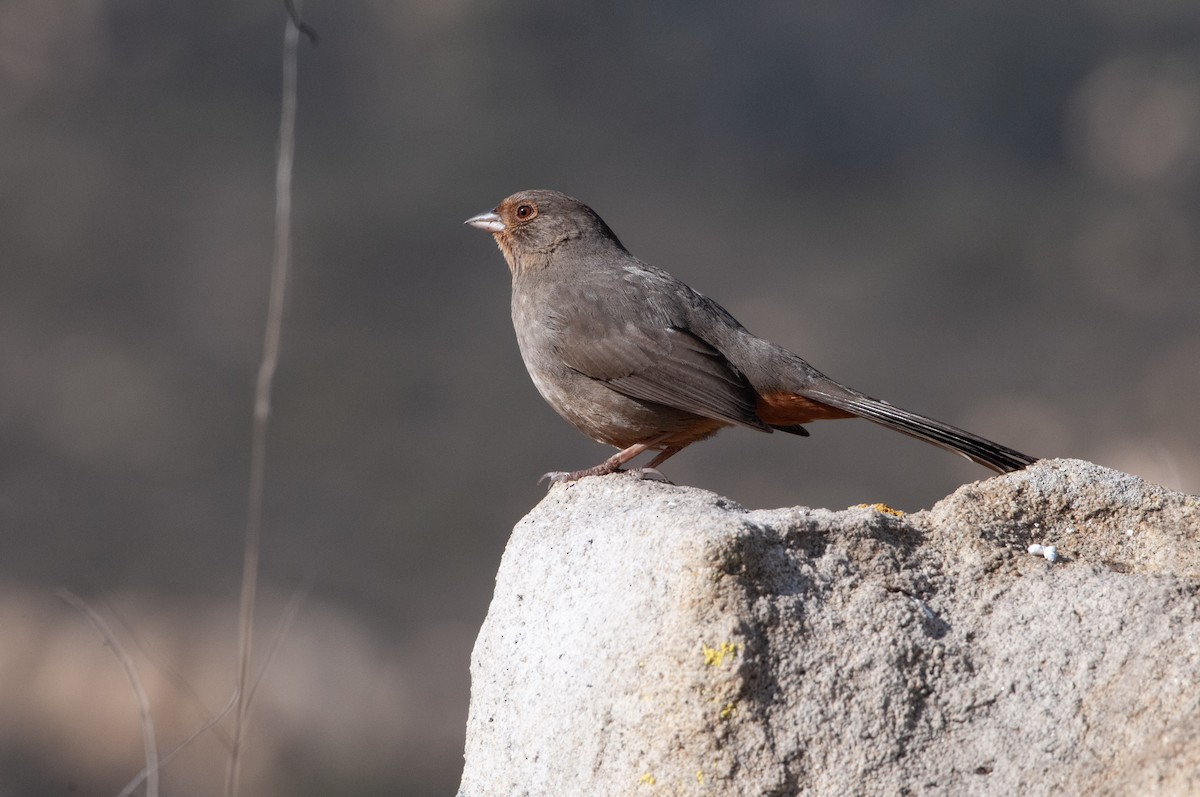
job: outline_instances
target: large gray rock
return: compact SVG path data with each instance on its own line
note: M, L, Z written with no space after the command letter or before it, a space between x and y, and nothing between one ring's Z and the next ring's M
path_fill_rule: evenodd
M929 511L899 517L881 508L746 510L709 492L614 475L558 486L515 528L498 573L495 596L472 657L472 692L461 797L633 795L1197 795L1200 787L1200 501L1088 463L1060 459L961 488ZM1056 545L1057 563L1027 553L1031 543Z

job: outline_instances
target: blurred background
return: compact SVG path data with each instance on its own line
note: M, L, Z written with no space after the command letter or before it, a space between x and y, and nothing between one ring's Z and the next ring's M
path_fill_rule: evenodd
M560 421L534 391L521 363L508 318L508 272L491 239L461 223L519 188L559 188L594 206L633 252L719 300L753 331L795 351L839 381L1039 456L1083 457L1189 493L1200 488L1200 6L1189 0L784 3L366 0L304 5L321 45L301 48L293 264L269 445L259 652L266 649L287 598L303 584L312 588L263 685L251 727L243 794L452 795L458 780L467 707L469 657L510 527L544 495L540 473L593 465L611 453ZM136 700L113 654L54 590L72 588L105 615L139 664L165 753L222 707L231 693L254 376L260 354L270 259L283 14L279 3L118 0L2 0L0 21L0 795L115 795L142 764ZM750 508L878 502L914 512L989 471L866 422L817 423L809 439L732 430L673 459L664 470L675 482L714 490ZM163 771L166 794L219 794L228 730L203 734Z

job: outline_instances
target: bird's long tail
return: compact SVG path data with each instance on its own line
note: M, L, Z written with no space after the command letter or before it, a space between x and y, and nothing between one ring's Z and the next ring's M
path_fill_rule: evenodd
M883 401L860 395L835 395L823 392L806 392L807 396L820 402L956 453L972 461L1001 473L1019 470L1037 461L1037 457L1032 457L950 425L900 408Z

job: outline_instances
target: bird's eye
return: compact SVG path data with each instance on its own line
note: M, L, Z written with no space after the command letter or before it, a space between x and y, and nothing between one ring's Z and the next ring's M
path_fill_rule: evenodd
M515 212L517 219L522 220L528 220L533 218L537 213L536 205L529 203L523 203L518 205Z

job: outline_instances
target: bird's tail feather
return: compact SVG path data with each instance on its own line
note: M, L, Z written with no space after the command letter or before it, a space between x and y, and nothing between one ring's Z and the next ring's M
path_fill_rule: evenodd
M970 460L1001 473L1022 469L1037 459L973 434L933 419L900 408L883 401L860 395L835 395L823 393L807 393L813 399L961 455Z

